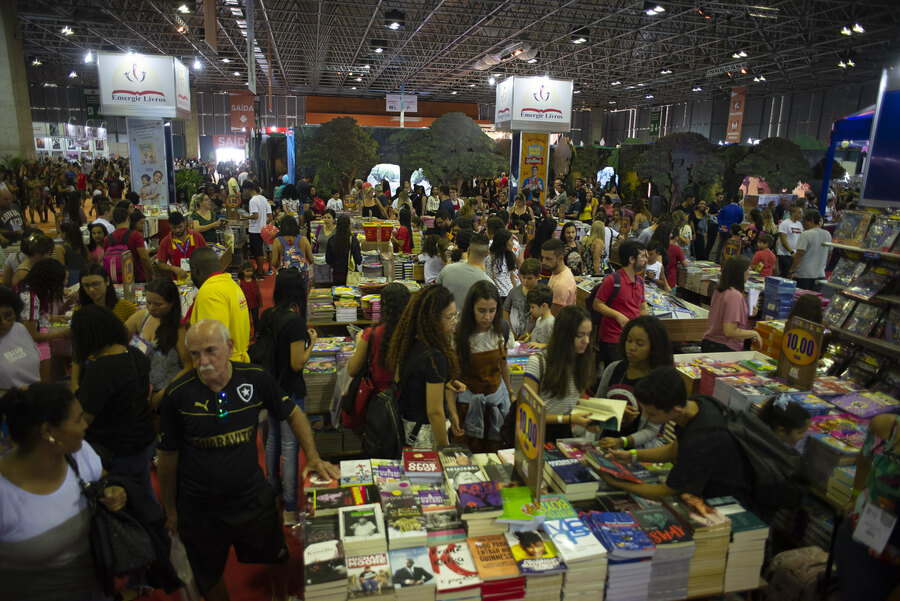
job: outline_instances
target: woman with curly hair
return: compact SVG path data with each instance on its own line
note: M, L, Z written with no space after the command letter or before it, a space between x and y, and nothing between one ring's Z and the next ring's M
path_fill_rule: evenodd
M414 294L402 315L391 340L387 366L394 371L394 380L400 382L402 388L399 400L400 411L406 436L406 445L421 448L433 448L437 445L448 445L447 413L454 436L464 435L455 406L455 394L465 391L465 386L455 379L459 372L458 361L451 342L456 323L457 311L453 295L445 286L435 284L422 289Z
M37 345L41 360L40 370L42 383L51 381L51 358L50 341L70 338L70 331L68 327L52 328L53 322L68 320L64 295L65 285L68 275L64 266L55 259L47 258L38 261L16 287L24 304L21 314L21 320Z
M34 230L21 241L19 253L12 254L7 258L4 275L4 286L14 287L22 281L35 264L44 259L51 258L54 252L54 243L52 239L46 236L40 230Z

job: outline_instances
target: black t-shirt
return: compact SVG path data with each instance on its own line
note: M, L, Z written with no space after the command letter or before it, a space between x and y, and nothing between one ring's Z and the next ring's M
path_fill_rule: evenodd
M666 483L680 493L688 493L704 498L732 495L739 499L746 498L746 489L744 462L739 448L726 428L724 417L717 407L705 402L697 401L699 412L683 427L674 427L678 442L677 457Z
M296 315L276 333L275 366L279 384L285 392L298 398L306 398L306 387L302 371L294 371L290 365L290 348L292 343L298 341L308 341L309 337L305 320L302 316Z
M417 338L410 347L401 370L401 374L405 374L407 369L412 369L402 388L399 403L402 418L408 420L424 424L428 422L426 406L426 383L447 383L449 376L449 367L445 354L438 349L433 349L427 359L422 356L429 348Z
M234 509L250 503L267 483L259 464L256 441L260 410L266 409L275 419L286 420L296 406L280 388L274 378L258 366L232 361L232 378L220 393L213 392L199 378L195 368L168 385L160 409L160 429L158 449L178 453L177 490L179 505L191 508ZM228 413L220 418L220 408Z
M641 378L636 378L632 379L627 377L628 362L625 359L617 362L608 384L607 391L603 394L603 398L622 400L627 401L631 407L641 410L640 404L634 394L634 388ZM636 417L630 424L625 425L618 431L605 433L606 436L621 437L633 434L637 431L640 421L640 417Z
M153 441L154 431L148 400L150 389L149 379L150 361L142 352L129 346L126 353L102 356L93 361L88 361L83 370L78 392L78 398L85 412L95 417L84 436L89 443L102 446L112 452L115 458L137 454L147 448Z
M17 204L13 203L9 207L0 209L0 231L7 232L14 232L21 233L23 229L24 220Z

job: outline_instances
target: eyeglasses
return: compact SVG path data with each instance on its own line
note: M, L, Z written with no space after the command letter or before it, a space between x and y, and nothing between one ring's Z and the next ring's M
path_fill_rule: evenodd
M98 289L106 283L101 281L102 282L92 282L94 283L87 282L83 282L81 283L81 287L87 289Z
M221 423L225 423L228 421L228 417L229 413L226 407L227 401L227 396L225 392L220 392L217 396L216 400L217 406L217 417Z
M447 316L442 316L444 320L448 321L449 322L456 322L458 318L457 314L455 312L454 314Z

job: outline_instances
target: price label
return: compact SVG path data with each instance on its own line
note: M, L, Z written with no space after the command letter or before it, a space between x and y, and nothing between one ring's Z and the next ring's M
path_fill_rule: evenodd
M543 449L544 443L546 407L542 399L527 388L522 386L516 406L515 466L520 476L531 491L535 503L539 503L543 473Z
M796 328L785 333L783 337L782 352L790 355L790 359L795 365L800 366L807 365L817 360L819 353L819 346L818 342L811 332L804 329Z
M786 325L776 374L801 389L810 389L815 378L818 359L821 351L824 327L820 324L794 317Z
M518 407L517 422L517 432L519 443L526 458L533 459L537 456L538 442L538 426L532 409L528 404L523 404Z

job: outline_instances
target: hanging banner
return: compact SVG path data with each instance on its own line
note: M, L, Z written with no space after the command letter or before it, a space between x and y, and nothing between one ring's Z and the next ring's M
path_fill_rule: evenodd
M401 109L406 112L417 112L417 96L410 94L386 94L386 112L401 112Z
M255 95L248 90L235 90L230 92L231 131L240 131L254 127L255 119L255 110L254 105L255 99Z
M294 128L288 128L286 134L287 175L285 183L294 184L295 180L295 155Z
M188 83L188 70L179 60L168 56L154 56L131 53L108 53L100 52L96 55L100 93L101 113L107 115L152 118L190 118L190 95Z
M746 97L746 86L732 88L730 102L728 122L726 134L726 143L740 143L742 123Z
M127 118L127 125L132 189L140 195L142 205L168 206L169 202L169 184L167 175L166 146L164 122L160 119L147 119Z
M524 77L512 76L497 85L495 108L495 129L506 131L567 132L571 129L573 80L556 80L545 77Z
M658 139L660 132L660 124L661 112L660 107L652 107L651 110L649 130L649 134L651 139Z
M525 195L526 201L538 202L543 206L546 196L549 173L549 134L543 133L522 132L519 159L519 175L521 184L518 191Z

